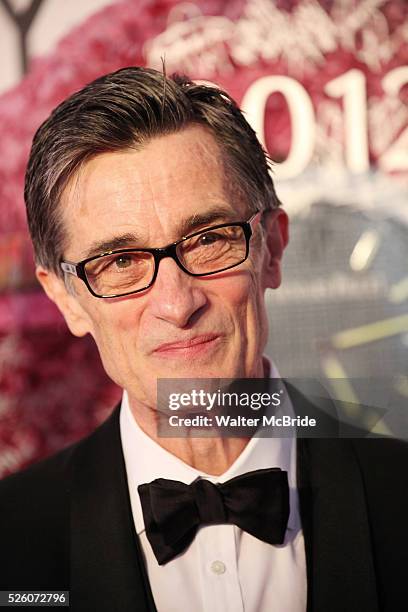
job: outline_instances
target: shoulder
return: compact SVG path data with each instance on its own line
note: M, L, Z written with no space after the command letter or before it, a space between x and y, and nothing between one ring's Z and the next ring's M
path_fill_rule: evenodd
M117 416L113 415L87 437L54 455L0 481L0 566L3 570L0 574L0 589L15 588L23 589L32 588L62 588L68 584L69 570L70 526L70 513L72 505L73 490L78 473L86 472L88 463L98 464L98 457L116 429Z
M349 441L357 461L366 490L367 496L374 501L379 509L394 503L401 508L405 506L405 512L408 512L408 442L402 440L387 438L367 438L363 439L354 439Z
M389 609L400 609L396 604L404 595L405 576L408 563L408 537L405 529L408 513L408 443L403 441L387 438L369 438L350 441L358 464L364 489L367 515L372 541L372 546L379 590L384 602L388 602Z
M7 477L0 481L0 515L3 519L6 513L10 512L10 519L19 517L20 513L28 514L32 517L38 512L41 507L51 508L67 494L69 490L68 482L69 466L77 443L44 460L40 461L21 471ZM3 520L0 524L0 529L5 528Z
M379 469L384 470L391 467L396 462L402 462L406 464L408 461L408 441L387 437L365 437L367 438L351 440L351 443L356 456L364 469L374 465Z
M116 409L107 420L89 435L46 459L42 460L19 472L0 480L0 513L5 512L7 508L11 511L17 511L19 507L24 512L32 511L34 514L44 506L44 511L48 508L54 508L56 504L61 503L70 493L72 480L75 470L84 469L87 459L104 446L118 422L118 409Z
M0 577L0 589L33 589L64 588L68 584L69 568L69 542L67 530L69 523L69 486L68 467L75 447L73 446L44 461L39 462L31 467L0 481L0 565L2 569Z

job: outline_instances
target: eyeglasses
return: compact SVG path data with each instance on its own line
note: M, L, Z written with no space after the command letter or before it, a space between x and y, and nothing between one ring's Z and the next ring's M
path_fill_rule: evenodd
M61 261L60 266L64 272L75 275L83 281L92 295L99 298L117 298L144 291L152 285L157 277L160 260L170 256L184 272L191 276L209 276L236 267L247 259L249 251L249 241L260 219L262 213L258 212L247 221L216 225L194 233L162 248L135 248L110 251L75 263Z

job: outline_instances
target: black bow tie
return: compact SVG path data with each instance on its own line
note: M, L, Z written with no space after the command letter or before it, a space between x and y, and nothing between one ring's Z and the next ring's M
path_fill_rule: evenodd
M144 518L146 534L159 564L163 565L185 550L193 540L199 526L213 524L234 524L255 537L270 544L283 544L289 513L289 493L287 472L276 468L258 470L241 475L221 484L214 484L207 480L199 478L189 485L173 480L157 479L148 484L143 484L138 487Z

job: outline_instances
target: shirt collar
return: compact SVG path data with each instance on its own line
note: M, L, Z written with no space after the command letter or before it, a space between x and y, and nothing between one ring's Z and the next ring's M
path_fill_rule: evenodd
M296 529L298 525L298 504L296 486L296 441L295 437L279 438L253 437L228 470L221 475L216 477L202 472L187 464L160 446L140 428L131 411L126 389L123 393L120 415L120 433L125 463L130 497L136 532L139 534L145 530L142 509L137 488L141 484L150 482L158 478L164 478L176 480L189 484L200 476L208 479L215 483L222 482L249 471L271 467L278 467L287 471L290 491L290 514L288 522L288 529ZM268 358L264 356L265 372L269 368L269 378L279 378L279 374L275 366ZM291 405L286 405L284 413L294 413Z

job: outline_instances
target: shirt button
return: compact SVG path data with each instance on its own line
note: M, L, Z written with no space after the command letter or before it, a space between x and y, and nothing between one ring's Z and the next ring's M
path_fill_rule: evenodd
M214 574L221 575L226 572L226 567L224 563L221 561L218 560L211 563L211 569Z

